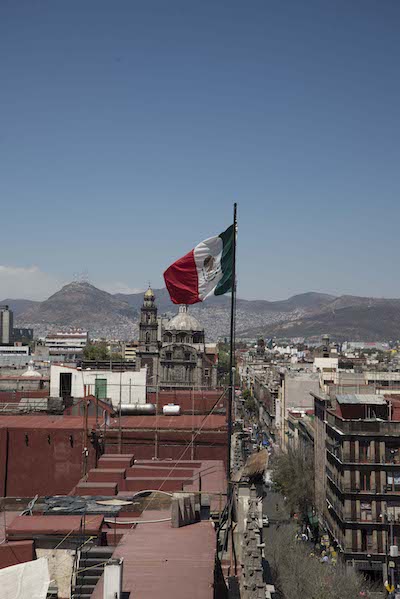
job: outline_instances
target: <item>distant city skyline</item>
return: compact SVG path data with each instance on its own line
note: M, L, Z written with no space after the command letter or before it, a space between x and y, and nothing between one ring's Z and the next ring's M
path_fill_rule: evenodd
M0 5L0 67L2 75L0 134L0 196L2 200L0 248L0 298L44 299L74 278L74 273L87 271L90 282L106 291L127 293L145 289L149 280L155 288L163 287L162 271L203 239L219 233L231 223L233 202L238 201L238 295L243 298L276 300L307 291L380 297L400 297L400 280L397 275L400 165L400 83L398 77L400 4L394 0L326 3L316 0L305 3L289 0L279 3L257 0L249 5L236 1L190 3L181 1L143 3L122 0L116 5L104 0L62 3L22 1Z

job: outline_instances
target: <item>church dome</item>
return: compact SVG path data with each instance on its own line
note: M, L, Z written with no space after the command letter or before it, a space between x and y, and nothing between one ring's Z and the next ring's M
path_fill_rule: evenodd
M154 298L154 294L153 290L149 287L145 293L144 296L144 298L148 298L149 299Z
M32 360L30 360L28 364L28 369L20 376L24 377L28 377L31 378L35 377L36 378L40 378L42 377L41 373L34 369L34 361Z
M178 330L179 331L202 331L203 328L196 318L195 318L188 313L186 305L180 305L178 314L169 321L165 327L166 331Z

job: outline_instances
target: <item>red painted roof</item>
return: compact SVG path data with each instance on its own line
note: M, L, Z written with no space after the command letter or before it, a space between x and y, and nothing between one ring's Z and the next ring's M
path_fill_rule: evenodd
M153 430L157 427L159 430L172 429L203 430L226 430L226 419L224 415L212 415L208 417L200 415L164 416L158 416L146 415L144 416L125 416L121 418L121 424L124 429L148 429ZM34 414L30 415L0 415L0 428L18 428L61 429L82 429L84 425L83 416L52 416L45 414ZM113 418L107 428L117 428L119 425L119 418ZM88 417L88 423L89 427L94 427L96 423L96 417Z
M125 416L121 418L121 423L124 429L134 428L143 429L174 429L193 429L197 430L200 428L203 430L225 430L227 426L225 415L213 415L209 416L197 415L166 416L162 415L157 416L153 415L146 415L144 416ZM115 418L111 420L109 427L113 428L119 426L119 419Z
M1 514L0 521L0 545L6 538L6 530L9 525L15 518L21 514L21 510L17 511L7 511L3 510Z
M37 415L36 413L31 415L26 415L0 416L0 428L23 428L27 429L31 428L38 429L82 429L84 425L83 418L80 416L52 416L45 414ZM93 426L96 420L94 417L88 417L89 425Z
M213 599L214 589L215 532L211 521L202 521L180 528L172 528L170 522L162 522L155 524L138 524L136 528L126 533L114 553L113 557L124 557L123 591L129 592L137 599L186 599L190 598ZM92 599L102 599L103 580L101 578L92 595ZM142 513L143 519L156 519L157 514L152 511ZM167 512L163 517L169 517ZM164 514L158 514L161 519Z
M0 545L0 569L33 560L35 556L34 540L25 540L23 541L16 541L3 544Z
M199 477L201 477L201 488L202 492L210 493L211 505L212 510L216 510L224 506L226 499L225 495L227 490L226 474L224 462L217 460L210 460L206 461L202 461L201 467L198 471L194 473L193 482L184 485L184 491L195 491L199 490Z
M44 534L55 535L60 534L77 533L82 532L81 526L82 516L51 516L35 515L33 516L17 516L7 528L7 532L8 536L27 534L27 535ZM91 515L85 517L85 534L97 534L101 529L103 522L103 515Z

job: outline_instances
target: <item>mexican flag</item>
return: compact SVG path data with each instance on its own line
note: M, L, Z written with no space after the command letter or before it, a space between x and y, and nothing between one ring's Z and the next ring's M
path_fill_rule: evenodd
M203 301L211 295L222 295L232 290L232 261L234 237L234 225L231 225L228 229L219 235L205 240L200 243L191 251L171 265L164 273L165 282L172 302L176 304L192 304Z

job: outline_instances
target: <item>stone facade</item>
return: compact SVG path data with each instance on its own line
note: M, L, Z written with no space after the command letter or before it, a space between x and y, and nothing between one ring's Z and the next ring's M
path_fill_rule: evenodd
M180 305L178 314L165 324L165 319L157 319L157 310L154 293L149 288L145 294L141 312L139 340L139 346L137 352L137 369L147 365L148 373L148 383L163 389L215 388L217 384L217 375L216 366L213 359L207 355L204 334L204 330L196 319L189 314L186 305Z

